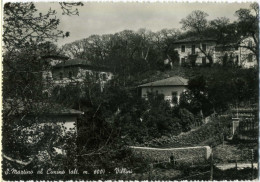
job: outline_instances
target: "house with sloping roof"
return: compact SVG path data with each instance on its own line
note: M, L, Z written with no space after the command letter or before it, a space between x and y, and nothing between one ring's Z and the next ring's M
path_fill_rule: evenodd
M62 62L64 62L64 61L69 59L69 57L61 55L49 54L47 55L42 55L41 58L43 62L47 65L51 65L49 66L51 67ZM42 77L45 82L45 84L48 84L48 80L49 82L52 78L52 76L51 69L48 67L44 69L42 73Z
M152 82L144 84L138 86L141 90L141 95L143 98L147 98L147 93L151 92L155 93L162 94L164 95L164 99L169 101L170 102L172 106L178 103L179 101L180 96L183 92L187 90L188 82L188 80L182 77L178 76L174 76L165 79L159 80Z
M83 59L75 58L77 59L72 59L66 60L53 66L52 71L52 77L54 81L55 84L61 84L65 85L69 83L75 83L82 82L87 79L92 79L101 84L102 85L104 85L107 81L112 79L113 75L112 71L108 68L104 66L94 64L90 61Z
M257 66L257 59L251 50L249 49L256 45L254 45L254 41L250 38L244 37L240 41L227 44L223 45L224 44L219 44L215 38L199 37L188 37L188 38L177 40L173 42L174 46L174 49L178 52L179 56L179 65L189 64L192 65L205 65L210 63L209 57L213 58L212 59L212 63L216 63L225 64L225 62L232 62L232 64L235 64L244 68L249 68Z
M70 108L66 108L58 104L45 102L37 102L30 100L10 99L6 99L3 103L3 113L5 113L3 117L3 121L6 122L12 121L15 125L16 122L25 124L20 127L16 124L17 130L21 133L18 137L22 137L22 141L33 146L42 144L42 142L46 140L46 136L50 136L51 144L48 148L50 150L47 152L46 148L39 148L37 155L38 160L46 160L45 155L49 156L59 154L66 154L66 150L64 149L63 145L65 145L64 140L59 140L67 135L73 134L77 134L77 122L80 116L84 114L84 112ZM25 166L31 163L35 159L30 159L30 162L25 162L6 156L3 157L9 161L14 162Z
M213 56L215 45L216 47L217 41L215 38L208 38L192 37L188 37L188 38L177 40L174 43L173 41L174 46L177 51L179 55L179 64L181 65L187 63L191 63L192 60L194 60L194 64L203 65L204 65L210 62L205 54L212 54Z
M43 125L53 125L62 126L63 131L64 133L73 130L77 131L77 121L79 117L80 116L84 114L84 112L77 110L69 108L62 107L61 105L42 102L37 102L29 101L25 102L20 100L18 100L9 99L4 102L3 107L3 111L13 118L17 121L26 121L32 124L33 125L35 124L40 126Z
M85 79L91 77L102 82L105 82L111 79L113 75L111 71L107 67L103 66L95 65L91 62L87 60L83 59L81 59L75 58L77 59L72 59L66 60L52 67L52 79L58 83L81 82Z

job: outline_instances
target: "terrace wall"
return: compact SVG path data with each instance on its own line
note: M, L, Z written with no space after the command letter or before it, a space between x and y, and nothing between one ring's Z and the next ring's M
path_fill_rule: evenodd
M149 160L150 161L157 162L170 161L170 157L173 155L176 162L179 163L184 163L197 164L206 162L209 158L211 154L212 151L210 147L208 146L189 147L179 148L166 148L164 149L160 148L140 147L131 146L130 148L131 148L136 155L140 155L145 159Z

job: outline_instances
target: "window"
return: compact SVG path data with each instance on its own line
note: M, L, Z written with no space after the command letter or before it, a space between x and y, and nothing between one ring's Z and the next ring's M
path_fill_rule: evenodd
M203 57L202 60L202 64L205 65L206 65L206 57Z
M252 41L250 39L248 42L248 47L252 47Z
M205 51L206 51L206 47L207 49L206 44L202 44L202 50Z
M86 72L86 76L85 74L87 80L88 79L90 78L90 74L87 70Z
M181 52L185 52L185 45L182 45L181 48Z
M254 55L250 54L248 56L248 62L253 62L253 56Z
M107 76L104 72L102 76L103 77L103 81L106 81L107 80Z
M195 54L195 45L192 45L192 54Z
M87 82L88 82L93 79L93 78L91 74L91 72L86 71L85 74L85 78Z
M185 63L185 58L181 58L181 64Z
M50 81L52 77L50 72L48 73L47 73L46 77L46 81L49 82Z
M63 78L63 73L61 71L59 74L60 80L64 79Z
M51 77L49 76L48 77L47 75L46 80L48 83L51 79Z
M173 91L172 94L172 96L177 96L177 92L175 91Z
M178 94L175 90L173 93L172 91L172 102L173 104L177 104L178 100L177 95Z
M72 77L72 73L73 72L69 71L69 76L70 80Z
M240 56L236 55L236 65L238 65L239 61L239 57Z

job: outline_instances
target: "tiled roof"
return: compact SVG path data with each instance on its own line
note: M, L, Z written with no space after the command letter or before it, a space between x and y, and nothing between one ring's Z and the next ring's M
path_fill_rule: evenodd
M207 38L193 37L189 37L187 38L174 41L174 43L188 43L200 41L218 41L214 38Z
M160 86L184 86L188 85L188 80L184 78L177 76L173 76L175 77L170 77L166 79L156 81L140 85L138 86L141 87L151 87L155 86L153 87Z
M234 47L239 45L236 43L230 43L228 44L218 44L214 47L221 47L219 48L226 47Z
M50 58L54 59L67 60L69 59L69 57L61 55L44 55L40 57L46 59Z
M70 67L75 66L86 67L91 68L95 70L106 71L111 71L111 69L107 67L102 65L98 65L94 64L90 61L83 59L75 58L77 59L72 59L66 60L53 66L53 68L55 68Z
M83 112L78 110L67 108L65 108L58 104L54 104L39 102L30 102L26 103L22 102L23 101L9 99L5 103L4 101L3 108L5 110L9 110L12 112L9 114L21 114L25 112L26 113L30 115L80 115L85 113Z
M78 110L72 109L64 108L60 110L59 110L55 112L54 110L54 112L50 112L50 114L55 114L64 115L62 114L67 115L80 115L85 113L83 112Z
M83 65L86 66L90 66L92 65L91 62L84 59L81 59L77 58L75 59L70 59L56 65L53 67L60 67L75 66Z

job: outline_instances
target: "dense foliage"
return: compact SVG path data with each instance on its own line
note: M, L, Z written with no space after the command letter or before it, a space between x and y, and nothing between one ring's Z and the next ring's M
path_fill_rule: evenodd
M169 102L164 100L164 96L159 94L149 93L147 101L140 97L136 90L130 90L111 83L108 83L102 93L97 83L93 88L88 84L84 86L76 87L67 86L65 87L58 87L54 90L53 97L57 99L57 101L68 106L83 110L85 114L78 124L79 130L86 131L82 134L86 141L96 137L93 133L98 135L102 132L104 136L110 136L109 131L112 130L125 141L129 143L129 144L142 143L147 140L169 134L177 135L182 131L187 131L194 120L194 115L187 110L175 107L171 108ZM104 138L95 138L100 140L99 142L95 141L91 142L92 147L104 140ZM76 94L72 97L71 93L77 93L79 89L81 90L80 95ZM111 141L113 139L116 137L111 137ZM89 134L92 136L85 137ZM92 132L86 132L90 130Z
M217 121L203 126L199 129L191 132L187 135L178 135L182 132L187 132L191 130L195 122L202 123L203 118L214 113L221 114L232 105L251 102L256 104L258 97L258 72L254 69L242 69L223 60L226 64L220 65L211 63L210 67L194 67L195 65L184 67L177 66L179 58L174 49L172 42L180 38L205 35L210 36L212 32L217 36L218 42L225 44L231 42L242 36L252 36L257 44L251 51L258 56L258 28L255 32L255 19L258 15L258 7L255 3L248 9L237 10L238 22L230 23L225 17L208 22L205 12L195 11L181 22L188 31L182 34L179 30L171 29L164 29L156 33L143 29L136 31L127 30L111 35L93 35L83 40L77 41L63 46L62 51L72 57L81 58L91 60L93 64L110 67L116 76L102 90L95 80L85 80L82 84L62 86L55 86L43 79L44 72L51 70L51 64L42 57L54 54L60 55L60 50L51 42L60 37L65 37L70 34L57 29L60 22L56 16L56 11L50 9L46 14L39 13L33 3L5 3L4 12L3 40L5 44L3 60L3 117L2 140L4 161L2 166L6 169L13 167L21 169L35 170L51 168L59 170L65 170L75 167L79 169L92 170L100 167L109 171L119 166L133 167L137 165L141 168L148 165L133 155L126 146L133 145L148 145L159 146L166 143L171 147L196 145L217 145L221 141L221 137L228 134L228 125L223 121ZM180 103L173 107L165 100L163 95L149 93L147 101L140 97L136 86L142 83L157 80L174 75L178 75L189 79L188 91L181 96ZM84 112L77 123L77 134L70 132L65 135L62 134L62 128L53 123L49 125L39 125L38 117L47 110L60 110L54 106L54 102L64 107L73 108ZM81 5L83 3L60 3L64 14L78 14L77 10L71 10L71 7ZM62 155L55 151L55 146L66 150L66 155ZM42 90L49 91L53 88L51 93L48 97ZM34 103L45 103L44 107L39 107ZM168 66L163 65L165 60L171 62ZM206 56L210 58L210 53L205 52ZM12 175L9 179L18 179ZM69 177L65 175L61 178L68 179ZM48 176L48 180L56 177ZM36 116L29 119L28 116ZM153 142L158 139L159 143Z
M13 167L19 169L38 169L38 167L59 166L61 160L57 155L53 148L61 145L59 141L64 140L62 133L62 128L53 123L48 125L41 125L37 119L44 111L52 109L59 110L51 105L47 105L50 101L43 92L45 85L42 74L50 69L49 63L42 59L42 56L53 54L58 54L57 46L51 43L60 37L65 37L69 34L57 29L60 20L56 16L57 12L51 9L45 13L38 12L34 3L11 3L9 2L4 4L3 11L4 18L3 31L3 40L4 44L3 49L3 106L2 116L3 120L2 129L2 152L4 160L3 165L4 171ZM77 3L71 6L68 2L67 6L63 4L64 9L68 6L73 9ZM68 10L67 14L70 14Z
M145 146L158 147L170 147L174 148L183 147L197 146L199 145L204 146L208 145L213 147L222 143L223 139L223 136L226 137L230 135L230 124L231 123L227 122L227 118L214 118L213 122L203 125L199 128L189 132L178 136L164 136L160 138L149 141L144 144Z

